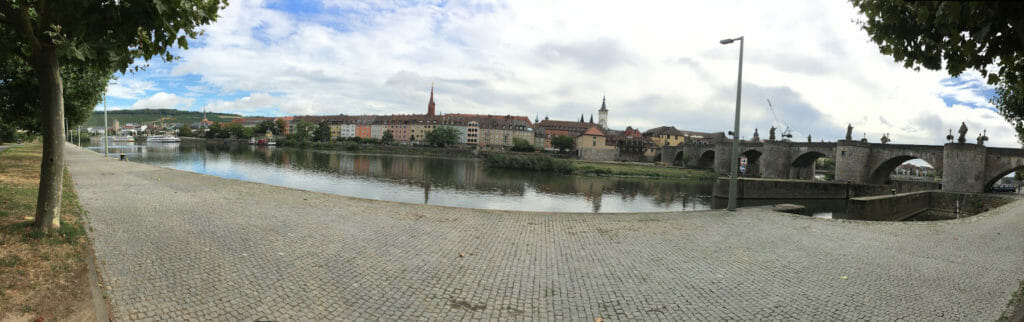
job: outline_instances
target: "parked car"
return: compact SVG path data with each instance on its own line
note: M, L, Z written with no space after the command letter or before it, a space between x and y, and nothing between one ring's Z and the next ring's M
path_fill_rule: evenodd
M998 185L1000 186L995 186L991 188L990 189L991 192L1004 192L1004 193L1008 192L1012 193L1013 192L1017 192L1017 190L1014 186L1008 185Z

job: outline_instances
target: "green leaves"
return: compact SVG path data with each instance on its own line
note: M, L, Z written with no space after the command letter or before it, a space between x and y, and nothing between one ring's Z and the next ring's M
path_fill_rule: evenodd
M969 68L980 72L990 85L997 85L996 95L992 101L1006 120L1017 127L1019 137L1024 137L1024 105L1021 101L1024 77L1024 3L1017 2L893 1L851 0L851 2L867 19L857 22L878 46L882 53L891 56L907 68L917 70L921 67L934 70L945 68L950 75L956 77Z

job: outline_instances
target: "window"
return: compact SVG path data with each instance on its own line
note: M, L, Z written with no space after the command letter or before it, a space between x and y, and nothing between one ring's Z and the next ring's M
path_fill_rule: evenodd
M841 151L841 155L844 156L846 156L846 151Z

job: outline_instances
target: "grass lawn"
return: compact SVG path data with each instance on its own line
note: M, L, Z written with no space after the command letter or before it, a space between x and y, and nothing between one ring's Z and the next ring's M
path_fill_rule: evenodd
M50 237L34 231L26 217L34 216L38 187L42 146L37 143L8 148L0 153L0 320L14 319L18 320L42 318L46 320L76 319L82 311L92 311L86 261L90 246L81 222L83 211L73 190L70 177L65 170L61 216L62 224L59 234Z
M650 165L619 164L578 161L574 161L574 173L582 175L605 175L628 176L658 177L661 178L677 178L696 180L712 180L720 176L712 171L689 169L673 168Z

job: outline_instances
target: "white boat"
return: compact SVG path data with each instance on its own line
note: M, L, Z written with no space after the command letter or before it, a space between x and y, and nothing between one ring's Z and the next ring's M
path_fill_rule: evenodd
M148 137L146 141L148 143L174 143L181 142L181 139L177 137L173 136L165 135L158 135L160 136L156 136Z
M111 139L115 142L133 142L136 140L132 137L130 136L115 136Z

